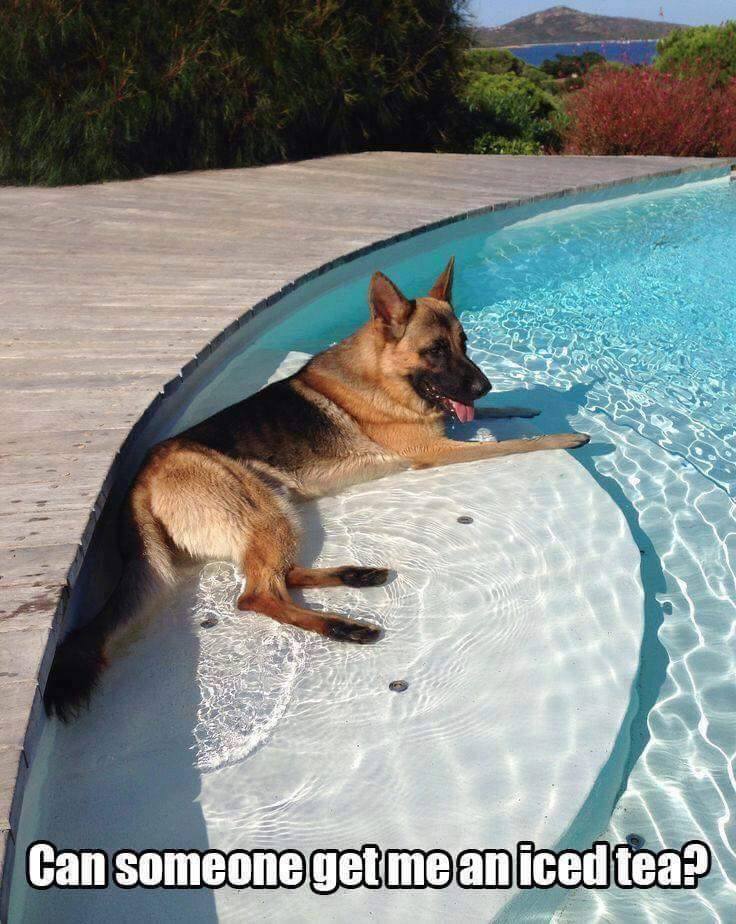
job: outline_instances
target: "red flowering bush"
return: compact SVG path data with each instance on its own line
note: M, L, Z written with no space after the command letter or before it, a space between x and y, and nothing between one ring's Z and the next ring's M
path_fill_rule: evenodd
M718 154L722 156L736 156L736 79L732 79L722 92L723 98L723 116L718 135Z
M662 73L652 68L603 68L595 69L587 76L583 88L569 97L565 130L565 152L575 154L621 155L728 156L736 155L736 79L721 87L714 86L705 75L680 77Z

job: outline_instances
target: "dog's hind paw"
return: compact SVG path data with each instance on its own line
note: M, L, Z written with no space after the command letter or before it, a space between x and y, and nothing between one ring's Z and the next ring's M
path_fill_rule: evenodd
M389 569L383 568L349 566L345 566L339 570L339 575L342 582L347 586L358 588L374 586L379 586L385 584L389 577Z
M327 624L326 636L333 639L362 645L375 643L383 637L383 631L380 627L368 624L338 619L328 619Z

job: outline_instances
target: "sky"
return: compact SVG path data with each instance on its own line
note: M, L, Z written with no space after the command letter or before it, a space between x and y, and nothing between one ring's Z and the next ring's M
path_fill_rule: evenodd
M721 22L727 19L736 19L736 0L468 0L468 10L474 17L478 25L499 25L519 17L557 5L565 5L585 12L616 16L623 16L654 20L662 18L666 21L696 25ZM660 17L660 9L664 15Z

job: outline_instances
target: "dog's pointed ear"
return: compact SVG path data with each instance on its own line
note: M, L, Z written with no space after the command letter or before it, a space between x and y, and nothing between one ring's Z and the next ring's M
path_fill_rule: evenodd
M450 259L446 267L442 273L437 279L429 293L429 297L450 303L452 299L452 290L455 259L453 255Z
M374 321L380 325L387 339L399 340L404 334L406 327L415 307L413 303L408 300L391 280L381 272L377 272L372 275L369 290L369 300L371 315Z

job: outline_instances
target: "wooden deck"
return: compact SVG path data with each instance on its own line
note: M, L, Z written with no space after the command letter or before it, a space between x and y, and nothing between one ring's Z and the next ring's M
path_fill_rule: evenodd
M169 390L211 350L213 339L264 299L347 254L408 232L478 210L670 173L725 166L725 162L667 158L541 158L375 153L250 169L173 175L125 183L53 189L0 188L1 347L2 351L0 485L0 781L0 865L6 852L6 887L24 784L42 720L40 694L62 626L64 607L104 502L112 465L135 424L168 384Z

